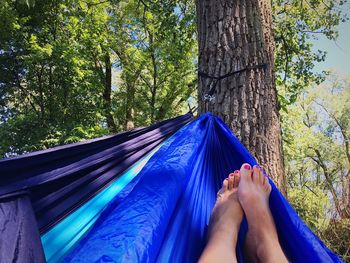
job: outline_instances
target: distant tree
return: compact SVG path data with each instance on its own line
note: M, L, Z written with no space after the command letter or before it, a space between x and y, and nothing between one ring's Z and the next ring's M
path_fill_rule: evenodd
M18 1L4 1L0 8L0 16L2 20L0 43L0 55L1 117L1 132L7 140L1 143L2 153L13 153L37 150L62 143L68 138L75 127L88 127L101 126L103 111L101 110L103 86L99 81L93 63L87 55L92 53L92 49L81 40L85 32L80 26L82 8L78 5L71 4L69 7L65 1L41 1L35 2L35 7L28 7L26 3Z
M119 98L124 98L125 108L125 124L147 125L181 113L189 95L195 91L193 84L195 77L195 64L196 44L194 18L194 5L187 1L163 1L159 2L133 1L119 1L112 15L115 27L121 29L116 32L113 50L117 55L121 72L120 89L117 93Z
M314 188L319 187L331 195L336 217L343 218L350 218L350 156L349 152L350 130L350 81L334 79L316 88L311 88L307 90L296 104L290 107L289 112L283 114L283 126L285 146L286 170L290 188L303 188L312 192Z
M317 87L306 89L294 105L288 107L288 113L282 112L282 121L286 170L288 181L288 197L294 208L305 221L326 244L330 248L343 258L344 262L348 262L350 258L350 227L350 164L349 160L350 120L350 81L331 75L326 82Z

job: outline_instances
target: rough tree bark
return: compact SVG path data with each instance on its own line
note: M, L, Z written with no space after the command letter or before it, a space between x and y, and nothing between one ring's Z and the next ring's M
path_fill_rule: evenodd
M273 68L274 62L274 43L273 38L271 8L270 1L264 0L223 0L219 1L213 0L197 0L198 37L199 45L199 60L198 64L199 78L198 99L200 113L209 111L219 116L228 124L235 134L256 158L259 163L264 167L277 184L282 192L286 194L286 188L281 137L281 132L278 108L277 94L275 85ZM204 77L200 72L217 77L240 70L241 72L220 80L216 80L208 76ZM205 98L212 86L216 82L214 98L210 101ZM258 65L267 65L267 68L258 67L251 69Z

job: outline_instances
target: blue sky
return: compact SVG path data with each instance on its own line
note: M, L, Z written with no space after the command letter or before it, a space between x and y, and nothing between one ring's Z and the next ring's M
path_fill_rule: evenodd
M336 41L330 40L322 36L318 40L314 40L314 46L315 50L319 49L327 52L327 56L325 61L317 64L315 69L318 71L327 70L334 70L340 74L341 76L345 76L350 75L350 21L346 21L348 22L342 23L339 27L339 36Z

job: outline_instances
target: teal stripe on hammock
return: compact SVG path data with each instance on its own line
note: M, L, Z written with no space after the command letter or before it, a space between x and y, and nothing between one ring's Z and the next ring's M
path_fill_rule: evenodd
M94 224L104 209L113 198L130 182L135 178L153 155L161 146L164 142L157 147L144 157L133 165L125 172L113 183L66 218L50 230L40 237L44 250L46 261L49 263L59 262L66 254L89 230Z

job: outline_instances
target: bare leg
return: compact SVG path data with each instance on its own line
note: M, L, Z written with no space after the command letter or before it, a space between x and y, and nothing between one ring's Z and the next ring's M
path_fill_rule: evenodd
M217 200L212 213L208 231L208 241L204 250L199 260L200 263L213 263L217 262L224 263L228 263L237 262L236 251L237 236L243 216L243 211L238 200L237 192L239 181L239 172L237 171L234 173L230 174L229 178L224 180L222 187L218 193Z
M268 203L271 190L271 186L261 170L258 166L251 167L249 164L243 164L240 171L240 183L238 189L238 197L248 221L248 230L245 247L247 259L250 262L283 263L288 261L279 243L276 227Z

